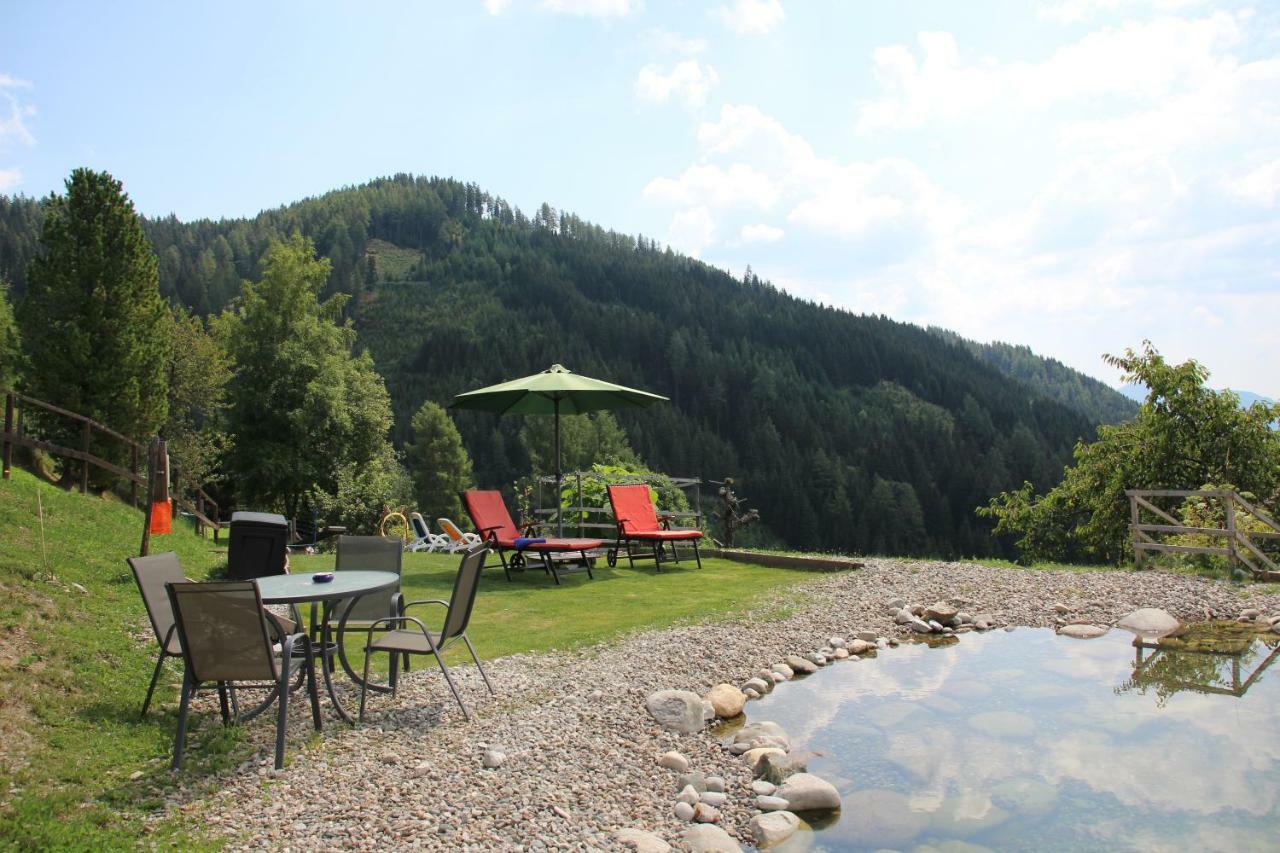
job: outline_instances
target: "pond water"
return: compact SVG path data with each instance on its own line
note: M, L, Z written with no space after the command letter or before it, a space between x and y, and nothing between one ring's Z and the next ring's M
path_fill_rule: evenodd
M1280 651L1276 635L1247 635L1232 640L1240 655L1135 648L1133 635L1117 630L1094 640L1072 640L1042 628L966 635L950 646L911 644L880 652L877 659L838 663L784 685L749 707L751 720L776 720L790 735L794 749L815 751L807 767L839 788L843 805L837 817L775 849L784 851L889 849L924 851L1033 850L1280 850L1280 667L1265 671Z

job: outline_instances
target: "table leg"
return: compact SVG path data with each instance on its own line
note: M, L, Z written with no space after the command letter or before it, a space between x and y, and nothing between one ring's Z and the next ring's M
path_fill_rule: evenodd
M321 635L321 666L326 690L339 717L349 724L354 724L355 720L342 704L337 695L330 665L332 656L336 654L336 645L333 641L333 634L331 621L332 613L332 603L326 600L323 604L320 629ZM354 604L355 599L351 599L348 609Z

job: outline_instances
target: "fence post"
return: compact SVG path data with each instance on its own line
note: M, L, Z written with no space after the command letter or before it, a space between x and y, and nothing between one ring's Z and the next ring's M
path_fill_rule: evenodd
M1234 501L1235 497L1233 493L1228 493L1224 496L1227 531L1228 566L1233 575L1238 564L1235 510Z
M583 509L582 472L580 470L576 472L577 484L577 500L579 529L578 534L579 538L584 536L585 511Z
M82 460L81 473L81 490L82 494L87 494L88 488L89 463L88 458L90 447L90 433L91 429L89 421L85 419L82 429L82 450L86 457Z
M1141 570L1143 567L1143 561L1144 557L1143 552L1140 548L1140 534L1138 529L1138 525L1140 521L1139 510L1136 496L1129 494L1129 498L1131 514L1131 545L1134 553L1135 565L1135 570Z
M147 556L149 547L152 508L155 492L156 467L157 465L156 458L160 440L156 437L151 440L148 449L148 471L143 533L140 548L140 556Z
M138 445L134 442L131 446L131 458L130 469L135 478L138 476ZM136 479L130 480L130 489L131 503L134 508L137 508L138 500L138 491Z
M12 444L10 437L14 429L14 398L12 392L7 392L6 396L4 422L5 437L3 442L2 465L2 477L6 480L10 478L12 455Z
M205 528L200 517L205 515L205 506L203 492L198 489L196 493L197 516L195 520L197 533L203 538L205 537Z

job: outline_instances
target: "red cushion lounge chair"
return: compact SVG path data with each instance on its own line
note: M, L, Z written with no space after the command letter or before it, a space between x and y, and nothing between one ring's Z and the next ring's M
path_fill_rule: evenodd
M513 520L499 491L493 490L472 490L462 493L464 505L479 535L490 548L498 553L507 580L511 581L511 570L524 568L524 552L535 552L540 556L544 569L559 585L560 579L552 554L578 551L589 577L594 579L586 551L601 547L605 543L600 539L572 538L537 538L532 528L522 533ZM509 560L507 552L514 552Z
M608 493L617 526L618 545L609 553L609 565L615 566L619 549L625 547L629 562L633 566L636 559L654 559L657 571L663 561L680 561L675 543L688 542L692 544L698 567L701 568L698 540L704 535L698 529L671 529L669 515L659 520L647 484L608 486ZM638 543L649 543L653 554L636 553L634 546ZM666 556L665 547L670 542L672 556Z

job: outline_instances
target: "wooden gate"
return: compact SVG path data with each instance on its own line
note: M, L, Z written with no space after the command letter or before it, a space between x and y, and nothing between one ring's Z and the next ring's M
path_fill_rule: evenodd
M1280 523L1232 490L1125 490L1130 502L1131 517L1130 530L1136 566L1142 568L1146 552L1204 554L1226 557L1231 571L1242 564L1248 568L1256 579L1280 581L1280 570L1275 557L1265 553L1260 544L1270 540L1280 540ZM1163 498L1177 498L1180 502L1192 496L1221 502L1225 524L1220 528L1186 526L1172 514L1156 505L1155 500ZM1197 535L1223 541L1221 545L1184 545L1158 541L1155 535ZM1243 528L1238 523L1241 511L1256 520L1262 529ZM1155 523L1144 521L1144 516L1153 516L1159 520Z

